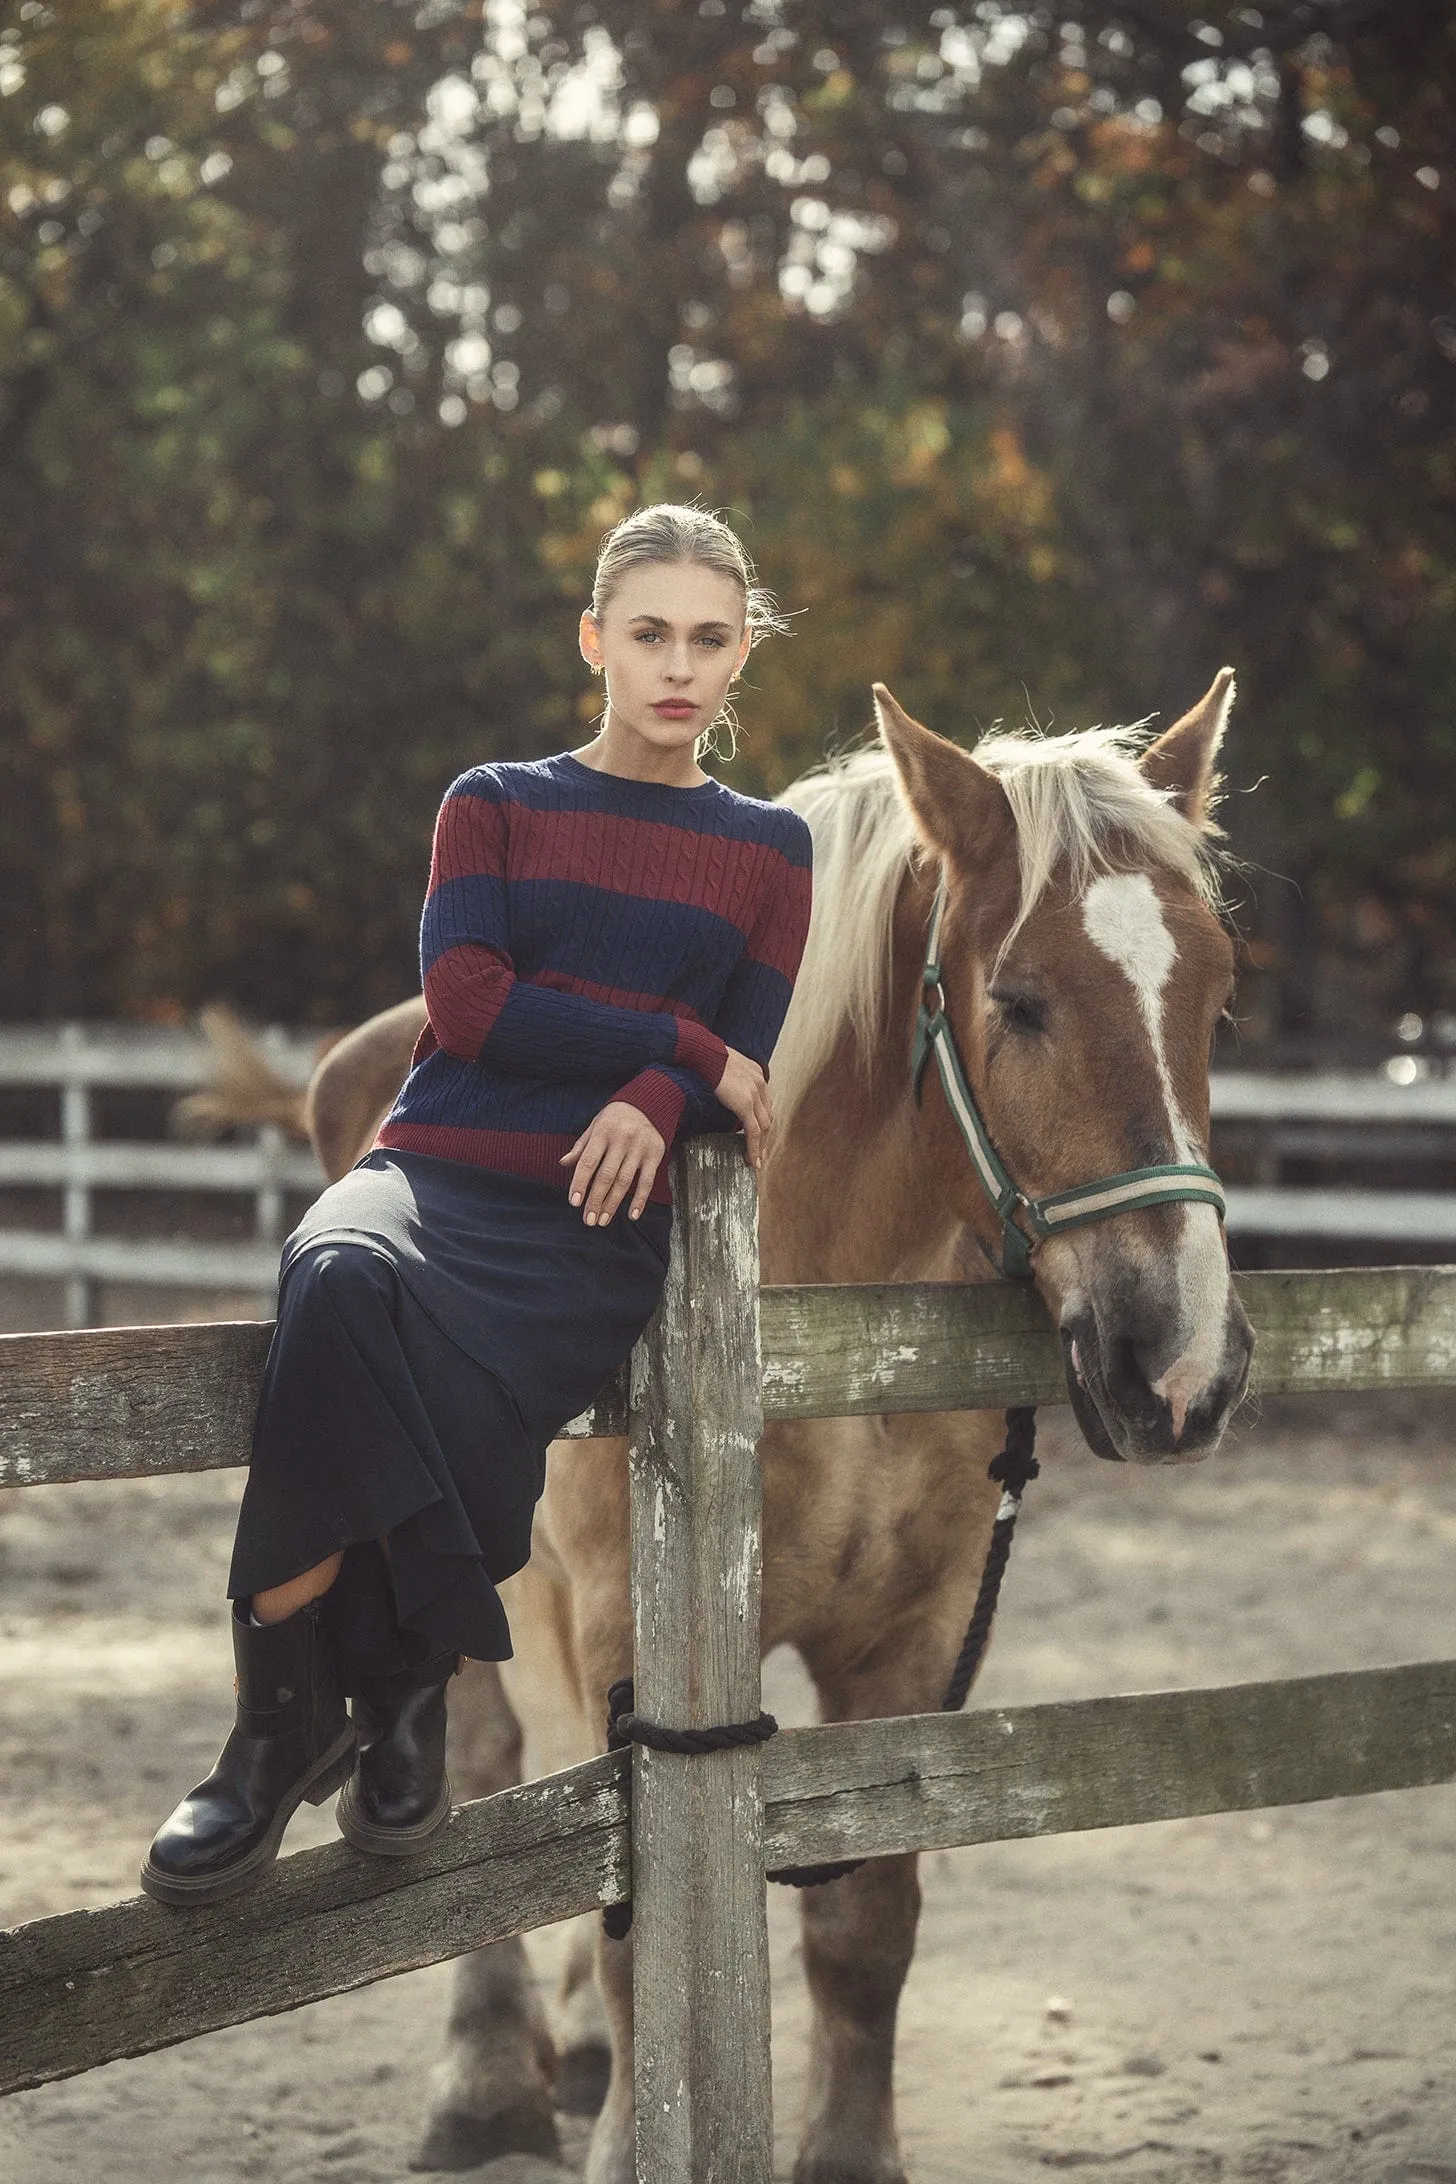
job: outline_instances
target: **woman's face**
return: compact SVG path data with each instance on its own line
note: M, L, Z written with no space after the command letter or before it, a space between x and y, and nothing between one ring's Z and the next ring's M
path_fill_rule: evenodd
M747 655L750 642L742 590L731 578L696 564L653 563L629 570L608 602L599 625L589 609L581 618L580 639L583 657L604 669L609 705L617 720L660 751L691 747L720 711L730 682Z

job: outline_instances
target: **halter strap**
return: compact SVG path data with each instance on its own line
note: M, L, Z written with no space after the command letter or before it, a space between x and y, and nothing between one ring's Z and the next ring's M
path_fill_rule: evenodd
M1145 1166L1033 1200L1018 1188L1002 1162L972 1092L946 1010L939 945L947 891L943 871L933 905L911 1056L912 1085L918 1102L927 1061L933 1057L947 1102L977 1174L1002 1226L1001 1272L1011 1278L1028 1278L1035 1246L1050 1235L1127 1212L1173 1201L1211 1204L1223 1220L1226 1209L1224 1190L1214 1169L1200 1164L1178 1163Z

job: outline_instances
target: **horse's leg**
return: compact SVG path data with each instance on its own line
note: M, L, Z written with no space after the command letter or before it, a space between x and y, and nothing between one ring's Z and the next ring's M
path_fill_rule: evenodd
M881 1421L873 1444L883 1459L873 1472L865 1465L866 1435L858 1422L832 1426L845 1470L858 1453L863 1531L856 1551L836 1583L832 1615L799 1648L818 1690L822 1720L839 1721L930 1711L938 1706L976 1594L1000 1491L983 1469L1000 1431L994 1417ZM852 1874L802 1893L803 1954L812 2007L808 2096L793 2184L905 2184L893 2113L893 2061L898 2002L914 1951L920 1899L916 1857L909 1855L871 1860Z
M461 1957L455 1969L444 2056L433 2069L417 2169L462 2171L514 2150L557 2158L561 2150L552 2110L553 2048L548 2022L521 1936L514 1936ZM486 1796L522 1781L522 1730L496 1664L470 1663L453 1686L450 1704L450 1773L456 1798ZM532 1599L518 1578L504 1591L516 1646L531 1644Z
M522 1628L529 1631L529 1643L519 1644L515 1658L501 1667L507 1696L526 1733L525 1771L528 1779L557 1772L596 1755L601 1739L591 1734L583 1708L574 1637L570 1589L544 1511L533 1531L532 1562L506 1589L513 1628L518 1620L517 1601L530 1602ZM600 1914L591 1913L573 1922L559 1979L553 2016L556 2048L554 2105L565 2113L595 2116L602 2106L610 2074L610 2035L594 1976L594 1942ZM569 1463L568 1444L555 1444L550 1464Z
M812 2007L808 2087L794 2184L906 2184L894 2120L893 2069L898 2002L913 1956L921 1901L915 1855L872 1859L848 1876L801 1892L803 1959ZM867 1664L850 1677L832 1680L817 1677L824 1720L844 1720L918 1711L935 1703L917 1683L907 1692L904 1677Z
M605 2105L611 2075L612 2057L610 2028L596 1974L596 1944L601 1915L593 1913L573 1923L556 1996L557 2054L555 2105L563 2113L595 2117Z
M572 1651L594 1750L604 1743L607 1689L615 1679L632 1671L633 1645L630 1595L626 1443L619 1441L558 1443L553 1448L543 1508L559 1567L569 1586ZM633 2086L631 1942L610 1942L596 1921L596 1977L610 2039L610 2070L605 2097L591 2141L586 2172L587 2184L635 2184L635 2116Z

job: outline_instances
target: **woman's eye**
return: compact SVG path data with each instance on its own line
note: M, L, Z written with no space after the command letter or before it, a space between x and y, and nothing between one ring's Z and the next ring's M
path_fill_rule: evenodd
M993 989L990 997L1001 1012L1003 1021L1007 1028L1017 1032L1040 1033L1046 1029L1046 1014L1044 1006L1038 997L1027 993Z

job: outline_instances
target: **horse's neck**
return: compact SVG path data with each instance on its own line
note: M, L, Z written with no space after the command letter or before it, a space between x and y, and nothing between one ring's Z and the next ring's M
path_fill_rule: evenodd
M921 976L933 877L908 874L896 903L892 986L882 1046L866 1070L850 1031L802 1096L764 1177L761 1231L764 1282L889 1282L982 1279L988 1271L960 1221L947 1210L946 1193L929 1157L910 1081L910 1045Z

